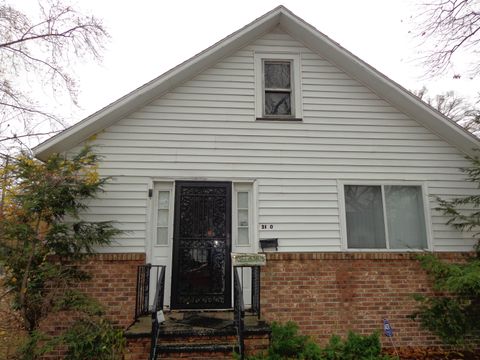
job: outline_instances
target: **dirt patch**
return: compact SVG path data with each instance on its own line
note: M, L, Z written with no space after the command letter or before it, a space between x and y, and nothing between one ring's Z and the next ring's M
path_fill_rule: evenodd
M15 359L14 355L22 342L26 332L22 328L20 319L17 313L11 310L11 306L12 296L3 285L3 280L0 275L0 359Z

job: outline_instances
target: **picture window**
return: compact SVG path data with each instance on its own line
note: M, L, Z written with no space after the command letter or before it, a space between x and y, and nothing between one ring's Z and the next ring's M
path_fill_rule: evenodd
M347 239L347 245L349 249L427 249L427 234L425 222L425 215L422 191L421 186L373 185L344 185Z

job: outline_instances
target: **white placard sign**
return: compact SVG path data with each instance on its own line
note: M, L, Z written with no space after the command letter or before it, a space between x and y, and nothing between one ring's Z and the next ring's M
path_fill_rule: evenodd
M250 253L231 253L232 265L235 266L265 266L266 264L266 255L264 254Z

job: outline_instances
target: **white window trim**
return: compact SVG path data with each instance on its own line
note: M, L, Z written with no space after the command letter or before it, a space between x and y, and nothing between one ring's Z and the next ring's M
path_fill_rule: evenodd
M302 92L301 86L300 55L297 53L267 53L255 52L254 56L255 78L255 116L257 119L268 120L288 120L301 120L303 117L302 102L301 96ZM291 63L291 104L292 114L287 116L285 115L279 115L273 116L264 114L264 78L263 63L270 60L275 61L287 61Z
M155 231L152 231L150 240L153 247L168 247L172 245L173 237L173 227L174 205L174 182L154 182L153 192L152 221L153 226L151 226L152 230L155 229ZM166 244L157 244L157 230L156 232L158 221L158 204L159 198L158 194L163 191L169 191L168 227L167 242Z
M255 239L254 228L254 219L253 212L254 204L253 187L253 183L233 182L232 211L232 233L233 247L238 248L251 248L254 243ZM239 192L248 192L248 228L249 242L246 244L238 244L238 205L237 201Z
M426 182L412 181L377 181L361 180L357 181L353 180L338 180L337 183L338 194L339 214L340 225L341 245L342 251L349 252L395 252L399 253L406 252L415 252L434 251L433 242L430 206L428 191L428 186ZM348 248L345 200L344 187L346 185L384 186L416 186L421 187L424 211L426 235L427 245L427 249L396 249L380 248L376 249L368 248ZM384 195L382 190L382 198L384 213L384 220L386 223ZM387 237L387 247L388 245L388 235Z

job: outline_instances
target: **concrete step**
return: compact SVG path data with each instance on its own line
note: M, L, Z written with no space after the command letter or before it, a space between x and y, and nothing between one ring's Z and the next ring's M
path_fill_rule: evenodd
M173 311L165 313L165 321L160 325L157 346L158 359L168 360L173 359L231 359L234 351L238 352L237 331L233 323L233 312L214 312L202 311L196 312ZM150 351L151 321L150 317L142 317L125 332L129 346L130 353L126 359L134 359L141 358L139 354L146 354ZM260 320L255 316L247 315L245 319L245 349L247 353L252 354L258 351L263 351L267 349L269 344L270 326L264 321Z
M217 352L228 353L238 352L238 345L234 343L223 343L215 344L205 343L207 344L199 343L192 344L178 343L160 343L157 347L159 354L166 353L213 353Z
M236 343L237 339L236 333L232 333L202 334L192 332L188 334L164 334L159 336L159 344L199 344L217 344Z

